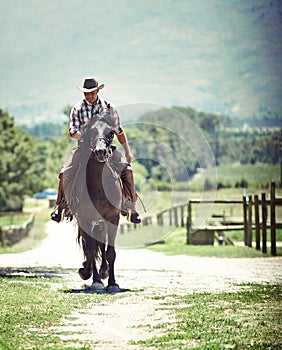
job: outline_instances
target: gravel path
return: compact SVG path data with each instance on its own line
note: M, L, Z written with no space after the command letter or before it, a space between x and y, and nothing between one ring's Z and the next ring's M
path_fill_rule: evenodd
M119 284L126 292L120 294L122 298L116 298L110 302L107 297L104 302L89 309L74 313L75 321L65 320L64 325L57 331L73 331L75 335L64 337L91 341L94 349L134 349L139 347L127 344L131 339L136 341L152 337L153 333L146 325L155 325L162 322L174 322L173 312L162 311L161 300L156 300L153 296L190 293L204 291L215 292L236 290L236 284L245 282L266 283L282 283L282 257L269 258L237 259L202 258L185 256L168 256L143 249L118 249L116 263L116 279ZM49 222L46 226L48 235L39 248L19 254L6 254L0 255L0 268L21 269L32 267L42 270L52 270L68 271L67 277L70 288L83 291L85 287L76 272L83 260L83 254L76 242L76 227L72 224Z

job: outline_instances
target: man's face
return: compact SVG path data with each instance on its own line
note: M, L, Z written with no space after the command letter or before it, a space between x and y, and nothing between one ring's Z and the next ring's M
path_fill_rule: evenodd
M98 95L99 89L97 89L91 92L85 93L84 94L84 95L86 99L89 103L94 103L96 100Z

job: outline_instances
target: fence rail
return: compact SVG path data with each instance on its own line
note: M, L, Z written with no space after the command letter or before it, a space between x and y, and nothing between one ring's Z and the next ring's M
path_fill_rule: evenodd
M220 241L224 242L227 244L234 244L226 235L225 232L237 230L243 231L244 235L243 239L246 246L252 247L253 238L255 237L256 249L260 250L262 245L262 252L267 254L267 230L270 230L271 255L276 255L276 229L282 228L282 223L276 219L276 209L282 206L282 198L276 198L275 193L275 183L271 182L270 199L266 199L266 193L261 193L261 200L258 195L252 196L245 196L240 200L207 200L193 199L188 202L165 209L156 214L156 221L150 216L143 219L143 226L151 225L155 224L161 226L179 226L186 227L186 244L213 244L215 236ZM240 216L215 215L206 223L197 227L193 222L192 207L199 204L221 204L232 211L233 207L239 206L240 212ZM128 223L120 224L120 233L142 226ZM270 211L270 219L268 219L268 211Z

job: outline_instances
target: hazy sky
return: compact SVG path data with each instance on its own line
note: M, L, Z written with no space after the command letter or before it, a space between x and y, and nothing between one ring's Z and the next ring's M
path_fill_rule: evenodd
M272 81L269 95L277 102L281 96L280 84L281 78L280 50L276 32L281 29L282 1L252 0L145 0L138 1L124 0L1 0L0 5L1 34L0 39L0 107L42 105L59 111L66 105L75 103L81 96L75 85L82 83L82 77L96 75L106 86L102 94L119 105L123 104L145 102L170 106L174 104L187 105L209 111L219 111L256 110L261 102L261 94L266 85ZM267 102L270 97L264 97Z

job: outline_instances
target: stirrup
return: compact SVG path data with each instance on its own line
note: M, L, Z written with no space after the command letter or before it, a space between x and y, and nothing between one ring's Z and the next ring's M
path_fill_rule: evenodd
M51 214L51 220L56 221L58 223L62 222L64 220L65 214L65 210L67 209L61 209L61 211L58 205L53 212Z
M54 210L51 214L51 220L55 221L59 223L63 221L65 217L66 218L70 220L68 221L72 221L73 217L73 216L70 210L69 204L63 199L62 199L60 203L60 204L57 205Z

